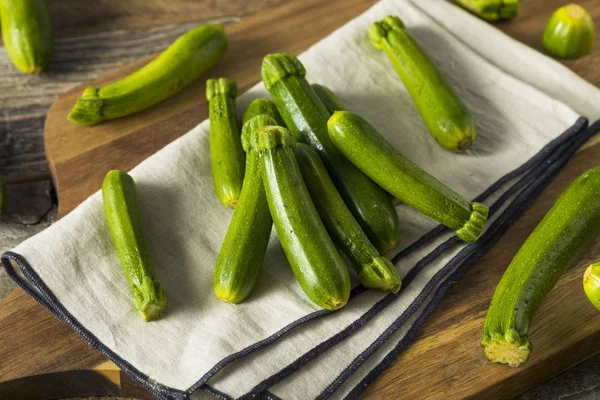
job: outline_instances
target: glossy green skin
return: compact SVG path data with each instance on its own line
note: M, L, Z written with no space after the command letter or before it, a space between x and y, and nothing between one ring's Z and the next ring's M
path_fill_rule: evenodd
M72 122L89 125L129 115L146 109L174 95L190 84L218 62L223 56L226 50L228 42L227 36L222 25L217 23L202 25L192 29L177 39L174 43L151 62L134 73L115 83L101 88L88 87L78 100L68 117Z
M274 103L267 99L262 98L258 98L252 101L244 113L242 121L242 125L246 124L246 122L255 117L259 115L268 115L273 118L277 121L277 125L282 126L286 125L281 117Z
M518 0L456 0L456 3L480 17L488 21L495 21L503 19L511 19L518 16L519 5Z
M584 173L569 185L524 243L509 265L497 286L488 311L483 333L482 343L484 347L506 341L507 336L529 347L528 334L531 319L542 299L553 287L563 272L582 252L600 232L600 166Z
M342 111L346 110L346 109L335 94L330 89L325 86L317 84L312 84L311 87L321 101L325 106L331 115L336 111Z
M600 263L594 263L587 268L584 274L583 283L584 290L588 299L594 306L594 307L600 311Z
M327 133L327 120L330 114L310 86L304 77L305 72L302 66L294 56L285 53L268 55L263 62L262 73L264 81L287 127L296 139L308 144L318 152L341 196L367 236L382 255L396 246L400 231L398 216L390 196L347 160L334 146ZM286 62L284 69L280 66Z
M0 177L0 216L1 216L6 213L7 203L7 189L5 181Z
M344 155L349 160L380 186L403 202L452 229L456 230L458 235L464 240L475 241L482 229L487 217L487 207L482 214L471 203L429 174L399 152L365 120L359 116L347 111L335 112L328 122L328 129L331 140ZM460 235L465 228L473 235L468 236ZM476 205L480 208L486 206Z
M236 304L247 298L253 290L257 281L267 248L271 231L272 222L261 174L259 154L248 146L243 146L246 152L246 167L244 181L241 194L219 253L214 271L213 284L216 296L221 300ZM276 125L275 116L276 111L267 118L261 118L267 115L262 114L244 124L243 144L248 141L247 135L251 135L252 131L268 125Z
M444 148L450 151L457 152L463 151L469 148L475 139L476 134L474 121L465 105L460 99L434 64L418 44L404 29L402 22L397 17L389 16L383 20L372 24L369 29L369 37L372 43L376 48L384 50L405 86L431 135Z
M53 40L50 20L46 0L0 0L0 16L3 42L13 65L26 74L39 74L47 65L51 58L53 47Z
M112 237L117 253L133 294L133 302L136 309L145 321L155 320L159 318L163 309L167 306L168 301L166 292L160 284L153 268L147 243L144 236L141 216L139 208L136 188L133 179L125 172L113 170L106 175L102 188L102 194L105 212Z
M260 153L262 175L269 207L278 236L287 258L300 285L309 299L322 308L333 310L343 307L349 299L351 284L347 268L325 228L314 205L304 182L295 157L293 139L280 138L276 135L290 135L285 128L268 129L274 127L266 127L254 132L253 148Z
M593 49L595 41L595 28L593 20L587 11L580 6L573 4L569 4L556 10L550 18L545 27L542 40L544 47L552 54L559 57L567 59L575 59L589 54Z
M306 144L298 143L295 149L296 158L304 181L314 204L327 230L338 249L348 257L352 266L359 275L362 285L368 288L381 290L395 293L401 288L401 278L393 264L384 257L380 256L377 250L371 243L341 197L316 151Z
M245 155L242 147L237 118L236 104L237 88L235 82L221 78L217 80L211 79L207 81L207 97L209 110L211 165L215 190L219 199L226 207L235 208L238 202L243 185L245 165Z

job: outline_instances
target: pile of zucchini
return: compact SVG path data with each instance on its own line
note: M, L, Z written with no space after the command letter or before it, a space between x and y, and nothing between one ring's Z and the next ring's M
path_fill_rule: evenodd
M347 304L350 291L350 279L346 259L364 287L394 293L401 289L401 279L396 267L383 255L396 246L400 234L398 216L393 205L394 197L452 229L466 242L474 242L483 231L489 209L482 204L470 202L419 167L398 151L365 120L347 110L331 90L321 85L310 85L305 78L305 68L295 56L284 53L265 56L262 67L263 81L273 100L256 99L245 112L240 136L237 127L233 97L215 98L214 93L217 82L232 88L234 83L221 79L207 83L211 126L211 152L216 193L224 204L235 209L214 270L214 287L217 298L232 303L239 303L249 296L257 280L273 224L296 278L309 299L322 308L334 310ZM422 114L433 127L442 119L469 120L467 132L474 131L468 112L452 91L448 90L434 100L441 103L453 99L465 113L454 117L440 112ZM458 144L464 143L464 130L457 129L445 135ZM243 181L238 172L227 174L223 170L244 171L244 157L237 155L240 142L246 155ZM442 77L431 63L427 66L429 73ZM412 48L414 57L423 57L422 50ZM426 96L435 97L432 93L415 95L415 102ZM475 135L469 132L469 145Z

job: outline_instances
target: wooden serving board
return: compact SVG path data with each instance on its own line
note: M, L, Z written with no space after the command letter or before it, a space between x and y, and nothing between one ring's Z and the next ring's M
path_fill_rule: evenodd
M374 398L507 398L518 394L595 354L600 353L600 314L589 304L581 288L581 276L586 265L600 258L599 240L560 281L544 301L533 322L531 333L534 349L530 360L518 369L487 363L478 344L485 316L494 288L511 258L563 189L581 172L597 165L600 158L600 145L589 145L575 156L535 204L456 286L452 288L412 345L365 391L364 396ZM207 110L204 94L204 83L207 77L226 76L237 81L242 92L260 80L260 62L267 53L287 51L298 54L374 4L375 0L299 0L287 3L227 27L230 43L227 55L212 71L176 96L142 113L91 127L85 127L69 123L66 116L85 85L72 90L57 100L48 113L45 128L45 147L59 199L59 216L63 216L100 188L105 172L114 168L128 170L206 118ZM69 397L81 395L120 395L150 399L148 392L139 388L116 367L18 288L0 304L0 398L36 399ZM537 49L542 27L552 10L566 2L556 0L522 0L520 18L497 25L503 30ZM600 71L593 66L600 64L600 50L568 65L596 85L600 85ZM150 60L145 59L106 75L91 84L102 85L125 76ZM581 3L599 20L600 2L589 0Z

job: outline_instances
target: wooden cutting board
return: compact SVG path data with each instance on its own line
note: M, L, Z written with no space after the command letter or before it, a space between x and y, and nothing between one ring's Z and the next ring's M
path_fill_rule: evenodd
M534 350L530 360L518 369L486 363L478 344L486 311L495 286L511 258L563 189L581 172L597 165L600 158L600 146L590 145L579 152L534 205L448 294L412 345L363 394L372 398L507 398L518 394L595 354L600 353L600 315L587 301L581 288L581 275L586 265L600 258L599 240L560 281L544 301L534 320L531 332ZM45 128L45 147L59 197L59 216L63 216L100 188L105 172L114 168L128 170L206 118L207 112L204 95L205 78L226 76L237 81L242 92L260 80L260 66L263 56L269 53L286 51L298 54L374 4L374 0L301 0L288 3L227 27L230 43L226 57L208 74L176 96L143 113L91 127L85 127L69 123L66 116L85 85L72 90L57 100L48 113ZM138 387L117 368L18 288L0 304L0 398L36 399L69 397L81 395L117 395L150 398L148 393ZM522 0L521 15L517 20L498 24L499 28L536 48L547 16L564 1ZM595 85L600 85L600 71L593 66L600 64L600 51L596 50L593 55L566 64ZM102 85L125 76L150 60L145 59L101 77L92 85ZM581 3L599 20L600 2L589 0Z

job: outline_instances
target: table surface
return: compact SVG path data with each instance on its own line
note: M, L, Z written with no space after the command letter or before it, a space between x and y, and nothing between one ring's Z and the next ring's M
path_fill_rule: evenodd
M93 2L80 2L76 0L54 0L49 3L55 38L55 50L53 60L44 74L37 77L23 76L12 66L3 47L0 50L0 129L0 174L8 183L8 209L0 224L0 252L10 250L23 240L41 231L54 222L57 203L43 149L43 126L46 112L56 97L76 85L99 76L113 69L158 52L167 47L179 34L177 25L187 22L205 22L218 20L224 23L233 23L264 8L294 0L207 0L201 1L179 0L131 0L124 2L117 0L100 0ZM600 354L522 395L519 399L587 399L600 398ZM0 270L0 300L12 289L13 283ZM594 20L600 18L598 0L585 0L578 3L592 11ZM589 79L600 72L597 68L589 68ZM522 6L543 0L521 0ZM540 48L533 37L528 44ZM559 4L568 2L554 1Z

